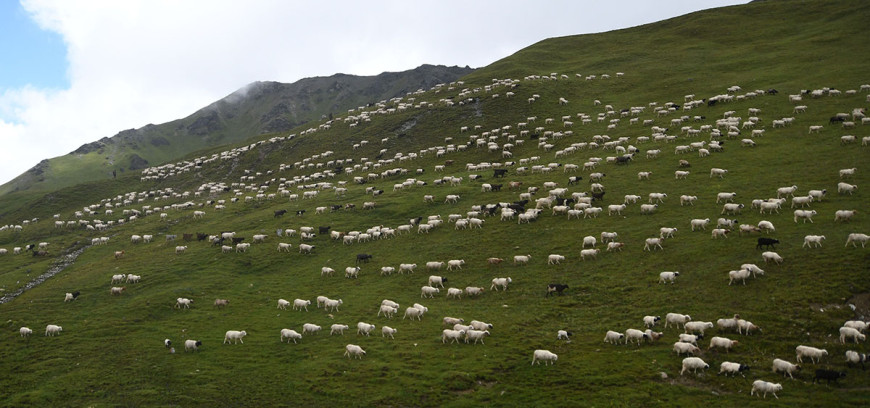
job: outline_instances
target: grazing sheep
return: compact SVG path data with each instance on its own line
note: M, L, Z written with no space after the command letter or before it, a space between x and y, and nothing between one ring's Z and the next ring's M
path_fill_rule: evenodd
M745 378L745 375L741 372L745 371L749 371L750 367L742 364L730 362L725 362L721 363L719 375L725 373L726 377L729 374L735 374L733 375L739 374Z
M857 243L861 243L863 249L870 238L870 235L865 234L861 233L850 233L847 238L845 246L847 247L852 242L853 248L857 247Z
M277 308L282 310L286 310L286 307L292 304L288 301L284 299L278 299L277 304Z
M845 345L847 339L853 339L856 344L857 344L859 340L864 341L866 340L866 336L856 329L851 327L844 327L839 328L840 337L840 341Z
M697 345L697 340L702 339L704 335L696 335L692 334L680 333L679 336L679 341L685 343L690 343L696 345Z
M348 325L340 324L332 324L331 327L330 335L337 333L342 336L345 329L346 330L349 328Z
M177 301L175 305L175 308L185 308L189 309L190 305L193 301L193 300L186 298L177 298Z
M729 286L735 281L741 281L745 286L745 280L750 277L751 273L748 269L741 269L729 271Z
M647 238L645 241L644 251L651 251L657 247L658 249L663 250L663 248L661 244L663 239L659 238ZM581 253L582 255L582 250Z
M842 194L848 192L850 196L851 194L858 189L858 186L849 184L847 183L841 182L837 184L838 188L838 193Z
M541 361L545 361L545 365L553 364L557 361L558 357L556 354L546 350L539 349L534 351L533 356L532 365L535 365L536 361L539 365Z
M693 231L697 228L702 228L700 229L706 230L706 226L709 224L710 220L711 219L708 218L704 219L692 219L690 223Z
M288 339L287 343L289 344L289 339L292 339L295 345L297 343L297 339L301 340L303 336L294 330L285 328L280 331L280 339L283 344L285 338Z
M46 326L45 335L46 336L53 336L58 335L62 331L62 327L57 325L51 324L50 324Z
M382 329L382 337L384 337L388 336L392 339L394 339L394 334L397 333L397 330L388 326L383 326Z
M783 376L787 375L793 379L794 379L793 374L801 369L800 365L793 364L784 360L778 359L773 359L772 371L775 373L783 372Z
M762 257L766 264L770 261L774 261L775 263L780 264L783 262L783 258L778 254L775 252L769 251L767 251L762 253Z
M864 368L864 362L870 361L870 356L867 355L869 354L859 353L852 350L845 351L846 362L850 367L854 364L861 364L863 370Z
M430 298L434 298L434 294L439 293L441 289L434 287L430 286L426 285L428 286L422 286L421 289L421 298L427 297L428 296Z
M678 327L681 325L685 326L686 323L692 320L691 317L692 316L675 313L667 313L665 320L665 328L667 328L669 324L673 324Z
M691 370L692 372L697 374L697 370L704 370L709 368L709 364L706 363L701 359L697 357L688 357L683 359L682 365L682 369L680 373L681 376L687 371Z
M643 321L646 327L650 328L654 327L657 322L661 320L662 319L658 316L643 316Z
M715 326L712 322L694 321L689 321L684 324L685 333L689 333L689 334L697 332L703 335L706 329L711 329Z
M451 340L451 344L460 340L466 334L466 330L444 329L442 332L442 343L446 343L449 338Z
M765 400L767 393L771 393L778 399L776 392L782 391L782 385L778 383L774 383L761 380L755 380L753 383L750 395L752 395L764 393Z
M228 305L229 301L230 300L224 299L216 299L214 302L214 307L218 308L222 308Z
M557 333L557 339L560 340L564 339L565 340L569 340L570 336L574 335L573 334L573 333L568 331L562 330L558 330Z
M114 295L120 295L125 291L126 287L112 287L110 291L111 294Z
M26 327L21 327L19 330L20 336L23 337L27 337L31 336L33 331L30 328Z
M848 221L853 217L856 212L857 211L851 210L839 210L835 212L835 217L834 222L841 221Z
M358 330L357 334L361 334L364 335L369 336L371 331L375 329L376 327L375 325L362 322L358 322L357 326Z
M324 301L324 309L328 309L331 311L338 311L338 307L343 304L343 303L342 299L332 300L334 299L328 299Z
M307 306L311 304L310 300L295 299L293 303L293 310L300 310L305 309L303 310L308 311Z

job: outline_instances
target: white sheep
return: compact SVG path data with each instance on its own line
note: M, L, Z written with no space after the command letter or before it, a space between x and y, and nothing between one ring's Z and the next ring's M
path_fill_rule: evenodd
M452 287L447 289L447 298L452 298L450 297L462 299L461 298L461 296L463 292L463 290L458 288L452 288Z
M338 311L338 307L343 304L343 303L342 299L328 299L324 301L324 309L328 309L331 311Z
M485 289L482 287L470 287L470 286L465 288L465 293L470 296L476 296L482 293Z
M756 331L754 330L760 331L760 328L751 322L747 321L743 319L738 319L737 323L738 325L738 333L743 334L750 335L752 331Z
M782 391L782 385L778 383L774 383L761 380L755 380L752 385L752 387L750 395L760 394L764 393L764 398L766 398L767 393L771 393L778 399L776 392Z
M685 343L690 343L696 345L697 345L697 340L701 339L704 336L700 335L697 335L684 333L680 333L679 336L679 341Z
M664 239L667 238L673 238L674 234L678 229L674 227L661 227L660 230L660 238Z
M794 373L801 370L800 365L793 364L787 361L778 358L773 360L772 369L773 373L783 373L783 376L787 375L793 379L794 379L793 374Z
M720 337L716 336L711 338L710 344L707 350L714 348L714 347L719 348L724 348L728 352L732 348L739 343L737 340L731 340L724 337Z
M798 219L802 219L804 223L808 220L813 224L812 217L818 213L814 210L799 210L794 210L794 222L797 223Z
M658 204L642 204L640 207L640 213L643 214L651 214L656 211L657 207L658 209Z
M357 326L358 330L357 334L361 334L364 335L369 336L371 331L375 329L376 327L375 325L366 323L364 322L358 322Z
M442 343L446 343L449 338L451 340L451 344L458 341L465 335L466 331L464 330L444 329L442 332Z
M546 350L539 349L534 351L533 356L532 365L535 365L536 361L539 365L541 361L545 361L545 365L553 364L557 361L558 357L556 354Z
M700 354L701 350L695 345L691 343L679 341L673 344L673 351L679 355L677 356L684 354L688 354L693 356L697 353Z
M565 257L561 255L555 254L550 254L548 257L548 265L559 264L566 259L565 258Z
M728 169L715 168L711 168L710 173L710 178L717 176L720 178L724 178L724 175L728 173Z
M619 344L620 340L621 340L625 337L624 334L614 331L609 330L606 334L604 339L604 343L605 342L613 344Z
M283 343L285 338L288 339L288 343L289 345L289 340L292 339L295 345L297 339L301 340L303 336L294 330L285 328L280 331L280 339Z
M587 258L591 258L595 259L600 251L599 249L585 249L580 251L580 254L581 260L585 261Z
M643 319L642 319L646 327L650 328L654 327L657 322L661 320L662 319L658 316L654 316L648 315L649 316L644 316Z
M232 340L234 345L240 342L244 344L242 338L246 336L247 332L243 330L241 331L230 330L225 333L225 337L223 343L225 344Z
M668 323L673 323L678 327L682 324L685 329L685 324L692 320L692 316L676 313L668 313L665 317L665 327L668 327Z
M858 189L858 185L852 185L848 183L841 182L837 184L838 188L838 193L842 194L847 192L851 195Z
M530 261L531 255L517 255L513 257L514 263L515 264L521 264L526 265Z
M443 277L434 275L430 275L428 281L429 286L435 287L433 286L438 285L442 288L444 288L443 282L445 282L449 279Z
M776 230L774 226L771 222L766 220L763 220L758 222L757 227L758 228L768 233L773 232L777 231Z
M851 320L844 323L843 327L849 327L854 328L862 332L866 331L870 325L866 322L858 320Z
M625 340L626 344L632 342L632 340L636 341L637 345L640 345L642 340L649 339L649 335L642 331L634 329L627 329L625 333Z
M447 263L447 270L460 269L462 269L462 265L464 265L466 261L462 260L449 260Z
M783 258L777 253L772 251L766 251L762 253L762 259L767 263L770 261L774 261L775 263L780 264L783 262Z
M356 357L360 359L367 353L360 346L352 344L346 345L346 352L343 354L349 358L352 356Z
M303 323L303 330L302 334L310 333L313 334L321 330L321 326L314 324L309 323L305 323L304 325Z
M400 274L404 274L404 272L413 273L415 268L417 267L417 264L400 264L399 271Z
M741 281L745 286L745 280L750 277L751 273L748 269L740 269L738 270L733 270L728 272L729 278L729 286L736 281Z
M198 347L202 345L201 341L194 340L192 339L187 339L189 340L185 340L184 346L185 352L190 351L194 351L194 352L198 351Z
M827 356L828 352L824 349L820 349L813 347L800 345L796 347L796 358L799 363L803 362L801 358L805 356L810 358L813 363L816 363L817 358L820 361L822 357Z
M809 246L810 248L815 247L821 247L822 242L826 237L823 235L806 235L802 247L806 247Z
M865 248L864 247L870 239L870 235L858 233L851 233L847 239L846 237L846 246L848 247L850 242L852 244L852 248L856 248L859 246L855 245L859 242L861 243L861 248Z
M48 336L54 336L59 334L63 331L63 327L61 327L55 324L50 324L46 326L45 327L45 335Z
M300 310L305 309L303 310L308 311L307 306L311 304L311 301L309 300L295 299L293 303L293 310Z
M348 325L342 324L332 324L330 328L331 328L330 335L337 333L342 336L345 329L346 330L349 328Z
M866 341L866 336L856 329L851 327L841 327L839 330L840 336L840 340L844 345L847 339L853 339L856 344L860 341Z
M361 269L359 266L355 266L357 267L346 267L345 272L345 277L348 278L358 278L358 275Z
M673 284L675 281L676 277L680 274L679 272L675 272L665 271L666 272L661 272L660 275L659 283L669 283Z
M286 307L291 305L292 304L288 301L284 299L278 299L277 304L277 308L282 310L286 310Z
M861 364L863 369L863 363L870 360L870 356L867 355L869 354L859 353L853 350L849 350L845 352L846 360L849 366L856 364Z
M26 327L21 327L19 330L20 336L23 337L27 337L31 336L33 331L30 328Z
M430 298L434 298L434 294L439 293L441 289L434 287L430 286L426 285L428 286L422 286L421 289L421 298L427 297L428 296Z
M690 222L692 228L692 232L696 230L696 228L700 228L706 231L706 227L709 223L711 219L707 218L705 219L692 219Z
M856 211L852 210L837 210L835 213L835 217L834 221L848 221L855 215Z
M721 237L727 238L727 234L729 234L731 230L720 228L716 228L711 231L711 237L714 239Z
M397 333L397 329L389 327L390 326L383 326L382 329L382 337L384 337L388 336L392 339L394 339L394 334Z
M682 364L682 369L680 373L681 376L687 371L691 370L693 373L697 373L697 370L701 370L708 369L710 366L701 359L697 357L688 357L683 359Z
M656 238L647 238L645 241L644 251L651 251L657 247L658 249L663 250L662 243L662 238L654 237Z
M493 278L492 283L492 287L491 285L489 289L498 291L498 288L502 288L502 290L507 290L507 288L508 284L512 282L511 277L506 277L508 278Z
M697 196L684 195L680 195L680 205L683 206L686 204L693 205L695 204L693 203L697 200Z

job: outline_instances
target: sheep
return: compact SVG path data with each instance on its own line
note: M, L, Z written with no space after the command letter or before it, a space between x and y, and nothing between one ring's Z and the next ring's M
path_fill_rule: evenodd
M858 320L851 320L844 323L843 327L849 327L857 329L860 332L864 332L870 325L866 322Z
M187 339L189 340L185 340L184 347L185 352L191 351L195 352L198 351L198 347L202 345L201 341L194 340L192 339Z
M125 291L126 287L112 287L110 291L111 294L114 295L120 295Z
M693 356L697 353L700 354L701 350L695 345L688 342L679 341L673 344L673 350L678 356L684 354L688 354Z
M803 219L804 224L808 219L813 224L812 217L818 213L814 210L794 210L794 222L797 223L799 219Z
M216 299L214 302L213 307L220 308L222 308L228 305L229 304L229 300L225 299Z
M126 278L126 274L116 274L112 276L112 278L111 283L114 284L115 283L119 283L123 282Z
M663 248L661 244L663 240L660 238L647 238L645 241L644 251L651 251L657 247L662 250L663 250ZM582 250L581 253L582 255Z
M745 280L750 276L751 272L745 269L735 270L729 271L729 286L735 281L741 281L745 286Z
M438 284L441 288L445 288L444 287L443 283L448 281L448 278L440 277L442 276L431 275L428 280L428 284L433 287Z
M349 358L352 356L356 357L360 359L367 353L360 346L352 344L346 345L346 352L343 354Z
M444 317L443 320L443 324L449 326L453 326L457 324L461 324L464 323L464 319L458 318L448 317Z
M806 235L802 247L821 247L821 244L825 237L824 235Z
M434 298L434 294L441 292L438 288L430 286L422 286L421 289L421 298L427 297L428 296L430 298Z
M839 330L840 336L840 340L844 345L847 339L852 338L857 345L859 340L864 341L866 340L866 336L856 329L851 327L841 327Z
M606 334L604 339L604 343L605 342L613 344L619 344L620 340L624 339L625 335L621 333L615 331L611 331L609 330Z
M864 370L864 362L870 361L870 356L867 355L869 354L859 353L852 350L845 351L845 354L847 363L850 367L854 364L860 363Z
M332 324L331 327L330 335L337 333L342 336L345 329L346 330L349 328L348 325L342 324Z
M853 217L856 212L855 210L837 210L835 213L835 217L834 222L841 221L848 221Z
M288 339L287 343L289 344L289 339L292 339L295 345L297 343L297 339L301 340L303 336L294 330L285 328L280 331L280 339L283 344L285 338Z
M246 336L247 332L243 330L241 331L230 330L225 333L225 337L223 343L225 344L232 340L234 345L240 342L244 344L242 338Z
M375 325L366 323L364 322L358 322L357 326L358 328L357 334L360 335L360 334L364 335L369 336L371 331L375 329L376 327Z
M404 274L404 272L413 273L415 268L416 268L417 264L400 264L399 271L400 274Z
M694 321L689 321L684 324L685 333L691 334L697 332L703 335L706 329L712 329L714 326L712 322Z
M293 303L293 310L300 310L305 309L303 310L308 311L307 306L311 304L310 300L295 299Z
M359 266L355 266L357 267L346 267L345 272L345 277L348 278L358 278L358 275L361 269Z
M449 338L451 340L451 344L458 341L466 334L466 330L443 329L442 332L442 343L446 343Z
M561 255L555 254L550 254L548 257L548 265L560 264L561 262L565 260L565 257Z
M737 321L738 333L743 334L750 335L752 330L756 330L761 331L756 325L751 322L747 321L743 319L738 319Z
M462 265L464 265L466 261L462 260L449 260L447 263L447 270L460 269L462 269Z
M545 361L545 365L553 364L557 361L558 357L557 355L547 350L538 349L534 351L533 356L532 365L535 365L536 361L539 365L541 361Z
M697 340L702 339L704 335L697 335L684 333L680 333L679 336L679 341L685 343L690 343L696 345L697 345Z
M184 252L187 250L188 246L176 246L175 251L176 254L186 253Z
M183 298L179 297L181 298L177 298L177 301L175 305L175 308L185 308L190 309L190 304L194 301L192 300L187 298Z
M730 230L721 228L716 228L711 231L711 237L714 239L721 237L727 238L727 234L730 233Z
M661 272L660 275L659 283L668 283L668 282L672 284L675 282L675 277L679 276L679 272L669 272L665 271L667 272Z
M870 238L870 235L865 234L861 233L850 233L847 238L845 246L846 248L850 242L853 246L853 248L857 247L857 243L861 243L863 249Z
M290 305L291 303L288 301L284 299L278 299L277 304L277 308L282 310L286 310L286 307Z
M773 232L777 231L776 230L774 226L770 221L763 220L758 222L757 227L759 229L764 231L768 233Z
M140 279L141 281L141 277L140 275L128 274L125 281L127 283L139 283Z
M697 373L697 370L702 369L700 370L708 369L710 366L701 359L697 357L685 357L682 362L682 369L680 373L681 376L687 371L691 370L693 373Z
M813 363L816 363L816 359L821 360L821 358L828 355L828 352L824 349L820 349L813 347L800 345L796 347L796 358L799 363L802 362L802 357L806 356L810 358Z
M377 316L379 316L383 313L385 317L392 318L395 314L397 311L397 307L394 307L390 305L382 304L379 309Z
M784 360L778 358L773 360L772 371L775 373L783 372L783 376L787 375L793 379L794 379L793 374L796 372L802 370L800 365L793 364Z
M632 342L632 340L636 341L638 346L641 344L641 340L648 339L651 337L644 332L639 330L633 329L627 329L625 333L625 338L626 344Z
M667 328L669 323L675 324L678 328L680 325L684 325L688 322L691 321L691 317L688 315L679 314L675 313L668 313L666 316L665 328Z
M745 207L744 204L732 203L727 203L723 205L723 208L720 214L740 214L742 209Z
M331 311L339 311L338 307L343 304L343 303L342 299L328 299L324 301L324 309L328 309Z
M723 337L712 337L708 349L709 350L715 347L718 348L724 348L728 352L732 348L739 343L737 340L731 340L727 338Z
M649 193L648 198L649 196L649 203L653 203L653 201L655 201L659 203L663 203L663 199L668 197L666 193Z
M700 228L706 231L706 227L709 223L711 219L707 218L705 219L692 219L690 222L691 227L694 232L696 228Z
M388 334L391 339L394 339L394 334L397 333L397 330L388 326L383 326L382 329L382 337L384 337L388 336Z
M695 201L697 200L697 196L684 195L680 195L680 205L683 206L687 204L688 204L693 206Z
M589 258L595 259L600 251L599 249L585 249L580 251L580 254L581 260L585 261L588 257Z
M782 197L783 195L787 196L792 195L790 196L794 196L794 192L798 189L796 185L791 185L793 186L785 187L781 187L777 189L777 197L778 199Z
M724 175L727 174L728 170L727 169L715 168L711 168L710 173L710 178L717 176L720 178L724 178Z
M650 328L654 327L657 322L661 320L660 316L643 316L643 321L646 327Z
M778 254L775 252L769 251L767 251L762 253L762 258L767 264L769 261L773 261L777 264L781 264L783 262L783 258Z
M20 336L23 337L27 337L31 336L33 332L32 329L31 329L27 327L21 327L19 330Z
M766 400L766 394L771 393L778 399L776 392L782 391L782 385L778 383L774 383L761 380L755 380L753 383L750 395L752 395L764 393L764 397Z
M58 335L62 331L62 327L57 325L51 324L50 324L46 326L45 335L46 336L53 336Z
M303 323L303 330L302 334L310 333L313 334L321 330L321 326L314 324L309 323L305 323L304 325Z
M592 236L587 236L583 238L583 243L582 247L585 248L590 245L593 249L597 243L596 237Z
M640 213L643 214L652 214L658 208L658 204L642 204L640 207Z
M499 287L503 289L501 290L506 290L508 285L512 282L512 279L509 277L505 278L494 278L492 281L491 290L496 290L497 292Z

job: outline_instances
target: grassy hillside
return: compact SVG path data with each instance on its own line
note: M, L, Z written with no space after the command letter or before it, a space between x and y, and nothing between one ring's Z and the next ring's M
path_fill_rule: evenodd
M411 106L356 122L342 115L326 126L294 129L295 138L269 142L276 134L252 138L249 151L156 181L140 181L136 174L55 191L0 219L0 226L40 217L19 231L1 230L0 288L11 293L42 272L65 250L89 244L94 237L109 236L109 245L88 247L72 266L0 307L6 327L0 333L2 405L120 405L249 406L253 405L444 406L595 406L604 405L687 406L710 401L723 406L763 404L836 406L864 404L870 382L865 371L844 365L844 351L870 352L866 343L840 345L837 330L848 319L866 319L870 310L870 251L843 245L851 232L870 233L865 187L868 183L866 128L844 129L829 117L867 106L867 92L846 93L868 83L861 70L870 60L866 43L852 40L852 29L870 14L862 2L764 2L698 13L620 32L547 40L467 77L464 84L420 93L402 100ZM546 209L529 225L483 215L483 229L455 229L448 215L465 214L475 205L517 201L521 193L552 180L572 193L590 191L589 173L604 172L604 215L574 220ZM681 360L671 349L682 329L656 327L665 337L639 346L602 343L607 330L643 329L642 316L687 313L696 321L712 321L737 314L762 328L750 336L713 328L699 344L709 371L680 376ZM345 232L406 225L411 217L440 215L445 223L427 234L412 233L347 245L318 233L313 254L299 254L300 236L278 237L275 229L327 226ZM750 107L760 109L756 147L740 147L750 130L725 140L724 152L675 154L674 147L712 139L708 131L689 137L680 128L713 125L729 111L747 121ZM734 191L745 208L735 217L742 225L771 220L776 232L711 239L711 229L691 232L690 219L723 217L716 193ZM118 221L123 210L156 211L102 232L53 228L53 213L70 222L84 206L114 201L132 191L135 203L83 218ZM795 184L799 196L813 189L827 189L825 200L811 203L814 223L794 223L789 200L779 213L759 214L750 201L775 197L777 188ZM444 316L492 323L486 344L441 344ZM205 242L183 242L182 234L235 232L249 243L255 233L269 236L243 253L226 253ZM806 362L794 381L770 372L774 357L795 362L794 347L801 344L825 348L830 354L818 364ZM636 117L666 128L674 142L652 140L652 129L623 116L614 129L595 119L608 103L615 108L647 107ZM659 116L651 105L723 94L732 85L741 85L735 100ZM344 301L338 312L277 310L277 299L310 299L321 295ZM797 55L825 55L832 41L850 51L826 71L786 63ZM582 238L617 231L622 252L602 250L595 260L581 260ZM627 166L605 163L616 151L588 147L598 134L641 150ZM755 245L758 237L777 238L782 265L764 264ZM806 113L796 113L788 95L828 87L843 91L842 96L803 97ZM293 345L278 341L282 327L301 331L304 322L324 328ZM783 383L778 399L748 396L755 379ZM756 262L766 274L728 286L728 271ZM547 152L531 134L538 125L546 131L572 131ZM470 146L438 157L436 150L463 145L490 130L498 149ZM12 247L48 241L50 257L11 256ZM657 236L661 227L679 228L660 251L643 251L644 239ZM847 371L847 376L831 386L811 383L818 367ZM431 273L449 278L440 294L423 300L419 292ZM776 51L782 64L771 66L755 39L764 35L769 43L790 44ZM142 275L119 296L110 296L112 274ZM724 360L752 366L744 378L715 375ZM484 286L482 296L446 299L446 287ZM534 349L549 349L560 357L553 366L530 366ZM492 170L466 170L466 163L502 162L508 176L495 180ZM463 270L428 272L425 262L465 259ZM654 191L668 194L652 215L641 215L639 206ZM356 280L343 277L360 252L373 255ZM401 320L404 309L417 301L430 309L421 321ZM732 352L707 350L712 335L740 341ZM607 216L607 205L622 203L628 193L643 197L620 215ZM415 274L380 276L380 267L417 263ZM401 303L398 318L376 316L382 298ZM243 345L221 345L226 330L247 330ZM597 169L566 173L565 164L582 165L594 156L603 159ZM398 167L409 172L354 184L354 179ZM317 198L292 200L279 194L279 184L296 194L319 190ZM561 163L549 174L519 172L519 167ZM367 350L362 361L341 355L349 342ZM194 195L203 184L224 182L232 190ZM826 235L822 248L802 248L804 235ZM564 296L545 297L547 283L569 284ZM609 53L585 47L550 46L555 43L608 44ZM359 321L378 325L371 338L355 334ZM686 180L674 179L680 158L692 163ZM660 271L680 271L674 285L657 283ZM850 222L834 222L835 210L859 210ZM513 278L507 291L489 290L495 277ZM710 47L725 36L720 27L731 27L727 51ZM681 47L723 58L682 58ZM182 352L186 338L204 342L198 353ZM343 197L317 183L343 183L349 191ZM394 191L394 186L410 177L428 184ZM41 336L47 323L64 326L59 337ZM840 181L860 186L854 195L836 193ZM357 208L315 214L315 208L349 204ZM512 134L517 138L509 160L500 153ZM384 324L398 329L395 339L384 339L379 332ZM328 334L334 322L351 326L342 336ZM152 243L131 244L132 235L154 234ZM194 299L190 310L173 308L178 297ZM500 192L481 192L482 183L506 184ZM697 195L695 206L680 206L679 195ZM773 119L795 117L789 127L772 128ZM463 177L459 185L433 183L444 176ZM611 74L611 79L584 80L574 74ZM578 142L588 145L562 157L554 155ZM513 255L532 255L529 265L512 264ZM549 253L567 257L559 266L546 264ZM574 332L571 342L555 339L560 328ZM748 96L749 90L771 88L779 94ZM516 86L494 85L492 78L516 79ZM569 79L522 78L554 72ZM64 304L63 294L79 290L79 300ZM533 116L528 137L516 125ZM729 170L723 179L708 176L713 167ZM290 254L276 251L279 241L294 244ZM646 42L650 38L668 38L684 31L679 41ZM224 310L211 307L217 297L231 301ZM839 169L857 168L852 178L840 179ZM34 337L20 338L20 326L33 328ZM162 346L164 337L173 340L175 355ZM336 276L320 276L324 265L336 269ZM829 43L804 34L824 31ZM315 176L328 168L339 173L333 178ZM488 257L505 258L500 266L487 265ZM820 133L807 134L809 125L825 125ZM461 196L456 204L444 203L448 193ZM857 135L858 143L839 142L847 134ZM367 186L385 190L380 196L365 193ZM509 190L508 181L522 182L522 190ZM592 123L582 124L577 113L589 114ZM683 114L690 118L677 126L670 122ZM649 180L637 180L641 171L653 172ZM567 183L573 174L584 179L574 186ZM257 190L276 198L255 200ZM563 126L562 116L571 116L574 126ZM398 154L420 156L387 162ZM375 210L362 210L366 201L376 202ZM662 150L657 158L647 158L646 151ZM190 200L195 208L171 208ZM177 242L167 242L164 234L178 234ZM210 200L227 200L221 211ZM168 187L179 196L161 198ZM537 156L539 161L506 165Z
M272 82L254 82L185 118L157 125L150 124L138 129L129 129L84 145L69 154L45 160L14 179L0 186L0 212L9 211L11 206L41 194L84 182L111 179L113 175L131 171L136 172L146 167L182 158L194 152L243 141L254 135L290 130L298 126L358 107L450 81L473 71L469 68L423 65L414 69L401 72L387 72L374 76L360 76L337 74L327 77L306 78L291 84Z

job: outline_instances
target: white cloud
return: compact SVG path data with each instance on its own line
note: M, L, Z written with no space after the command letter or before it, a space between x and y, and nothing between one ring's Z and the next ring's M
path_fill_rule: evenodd
M60 34L68 48L70 88L61 91L25 89L4 92L0 97L0 113L10 121L0 123L0 136L6 146L0 154L0 184L11 179L43 159L65 154L84 144L126 129L182 118L253 81L293 82L305 77L330 75L337 73L367 75L411 69L424 63L481 67L548 37L605 31L676 16L700 8L696 1L658 2L639 0L606 3L575 1L532 2L524 1L358 1L208 0L196 1L144 0L104 1L24 0L24 7L42 27ZM735 1L703 2L700 7L711 7Z

